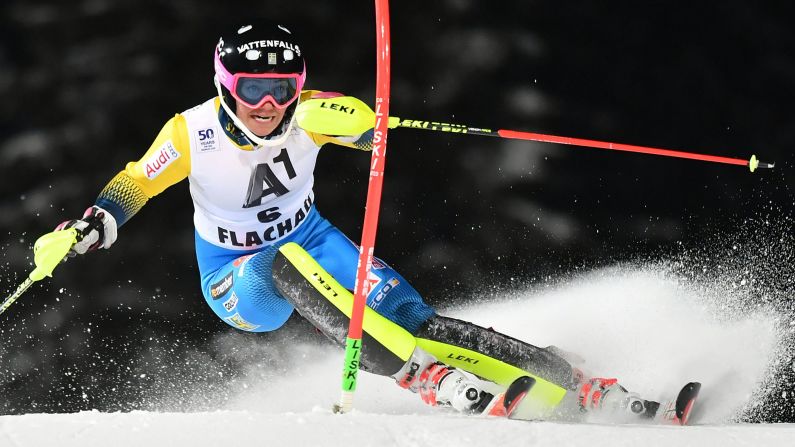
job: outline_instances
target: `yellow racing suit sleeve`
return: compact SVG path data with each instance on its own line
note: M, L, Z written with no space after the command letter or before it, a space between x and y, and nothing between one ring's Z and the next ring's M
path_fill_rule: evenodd
M149 199L159 194L169 187L186 178L190 172L190 146L185 118L181 114L177 114L165 124L147 152L137 161L131 162L102 189L95 204L111 213L119 226L123 224L139 211Z

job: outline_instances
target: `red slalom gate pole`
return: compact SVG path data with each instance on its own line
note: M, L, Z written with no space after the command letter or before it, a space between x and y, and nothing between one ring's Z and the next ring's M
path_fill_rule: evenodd
M387 142L390 88L390 33L388 0L375 0L377 55L377 71L375 113L375 121L369 182L354 292L354 299L346 344L342 383L342 393L339 403L334 406L334 412L343 413L350 411L353 406L353 397L356 387L362 348L362 329L364 310L370 286L368 279L371 270L381 199Z

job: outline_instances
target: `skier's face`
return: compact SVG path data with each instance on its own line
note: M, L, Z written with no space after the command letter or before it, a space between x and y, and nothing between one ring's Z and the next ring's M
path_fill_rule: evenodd
M236 100L236 115L249 130L258 136L265 137L272 133L280 124L284 116L285 110L276 108L271 102L267 101L260 107L255 109L247 106L243 103Z

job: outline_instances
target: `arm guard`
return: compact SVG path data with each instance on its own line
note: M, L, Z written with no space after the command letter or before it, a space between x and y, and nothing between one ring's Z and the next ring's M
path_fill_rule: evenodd
M322 146L327 143L332 143L352 148L368 151L372 149L373 133L373 113L368 106L356 98L342 95L341 93L315 91L311 90L304 92L301 99L304 104L299 104L296 114L299 125L304 129L318 146Z

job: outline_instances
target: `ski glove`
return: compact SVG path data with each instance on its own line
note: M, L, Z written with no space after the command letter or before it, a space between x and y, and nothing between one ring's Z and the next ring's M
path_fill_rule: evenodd
M63 230L70 228L75 228L78 233L77 237L78 241L71 249L68 255L70 257L77 255L81 255L99 248L108 248L114 243L117 238L117 226L115 218L109 213L103 209L97 206L92 206L86 210L82 218L78 220L69 220L62 223L55 228L56 231Z

